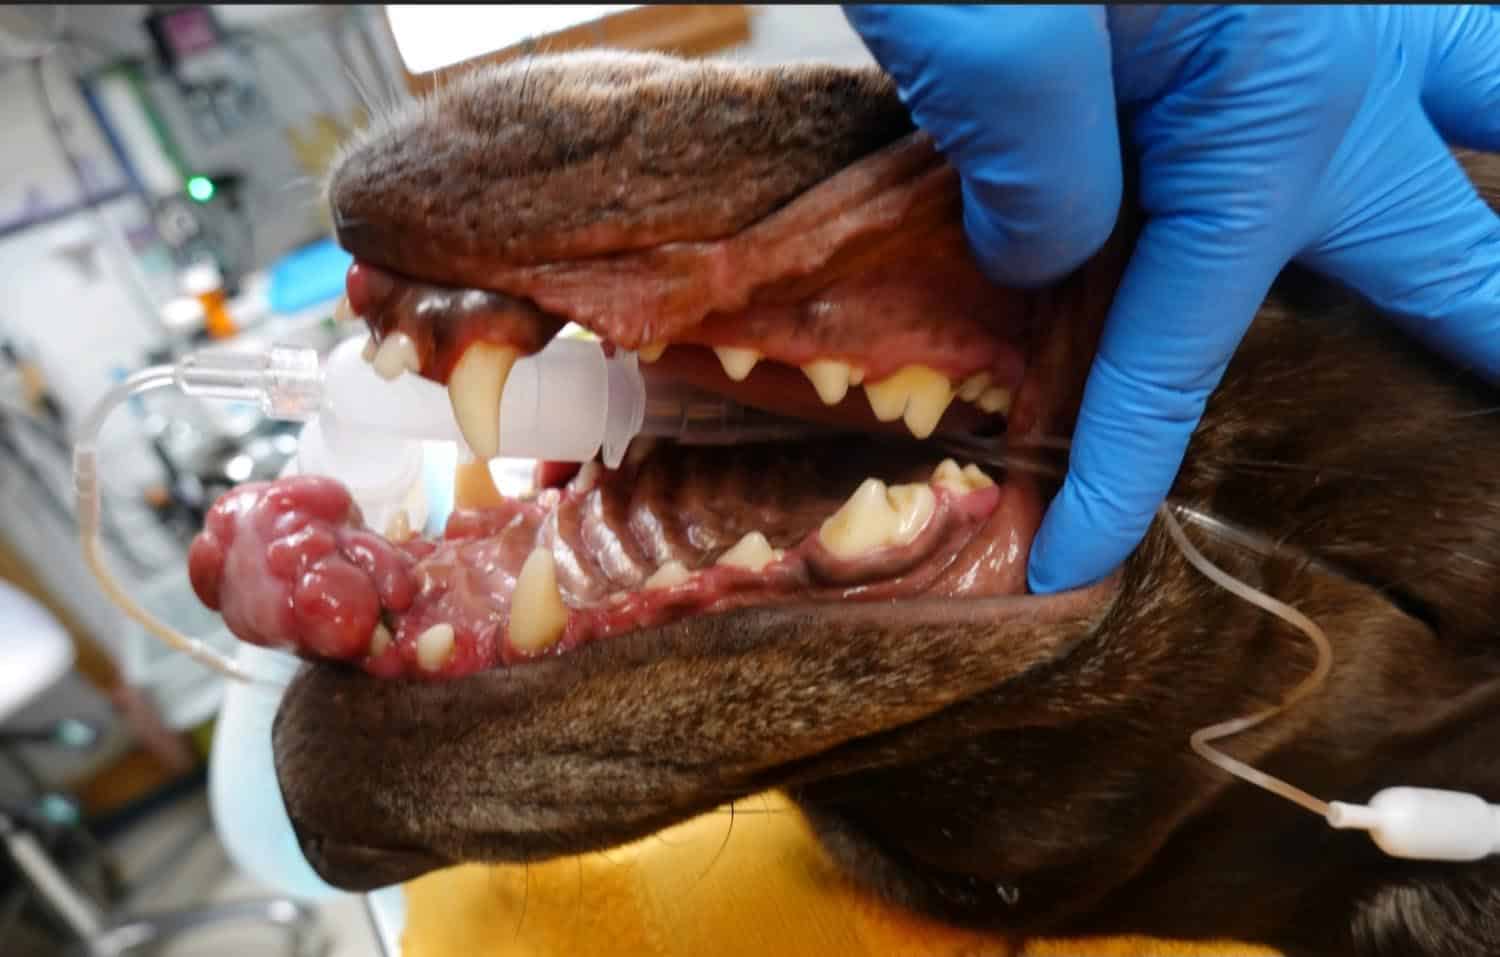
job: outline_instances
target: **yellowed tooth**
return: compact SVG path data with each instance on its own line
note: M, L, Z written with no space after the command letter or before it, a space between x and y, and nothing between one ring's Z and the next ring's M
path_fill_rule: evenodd
M670 560L658 568L643 584L643 589L671 588L686 582L691 575L682 562L675 560Z
M397 331L386 336L380 344L372 360L373 370L385 380L392 380L405 372L417 372L420 368L420 360L414 340L405 333Z
M966 465L961 470L953 459L946 459L933 471L932 482L958 494L965 494L996 484L974 464Z
M836 405L844 399L851 384L854 371L848 363L837 360L819 359L800 367L810 381L824 404L829 406Z
M989 413L1008 413L1011 405L1011 395L1009 391L1002 388L996 387L986 389L980 396L977 402L978 407L983 411Z
M881 381L864 385L865 391L873 412L880 421L889 422L901 418L916 438L926 438L930 436L954 397L953 388L947 377L925 365L908 365Z
M378 347L372 335L367 340L361 352L361 356L365 362L372 362L376 356L378 351Z
M992 378L988 372L979 372L964 380L957 393L959 398L967 402L975 402L990 384Z
M490 460L498 454L500 429L499 410L504 387L513 365L519 354L515 348L477 342L468 347L455 365L449 378L447 390L459 429L471 451L479 460Z
M718 558L715 564L732 566L759 573L769 564L783 557L784 551L777 549L773 549L764 535L758 531L752 531L741 538L737 543Z
M514 647L525 653L534 653L548 648L560 639L567 623L568 611L562 601L556 580L555 563L550 549L538 546L529 554L521 569L512 595L509 623L509 640Z
M412 531L409 514L406 509L399 509L391 517L387 524L384 537L393 542L404 542L412 536Z
M962 473L972 491L988 487L994 486L995 482L983 471L973 464L964 466Z
M451 657L455 641L455 630L451 624L441 623L430 627L417 638L416 647L416 654L419 666L426 671L435 671L440 669Z
M713 348L727 376L734 381L743 381L750 373L761 358L761 354L753 349L720 346Z
M389 647L393 639L389 629L382 623L377 623L373 632L368 653L371 658L377 658L384 654Z
M333 313L333 320L337 323L346 323L359 319L353 311L348 301L347 296L341 296L336 303Z
M882 547L911 543L930 520L935 510L935 495L927 483L888 487L881 480L870 478L865 480L840 509L823 522L818 537L829 551L841 558L853 558Z
M648 344L641 347L637 350L637 354L640 361L646 363L653 363L660 359L667 347L667 343L662 342Z

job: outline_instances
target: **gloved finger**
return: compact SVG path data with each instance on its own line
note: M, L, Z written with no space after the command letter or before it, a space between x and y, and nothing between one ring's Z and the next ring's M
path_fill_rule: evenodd
M1229 230L1197 229L1176 218L1152 220L1144 229L1115 299L1086 386L1072 443L1068 476L1048 509L1031 548L1027 583L1038 594L1080 587L1099 580L1123 562L1144 536L1155 512L1167 496L1203 410L1282 264L1269 255L1252 252L1263 245Z
M844 14L877 61L894 80L918 127L928 133L962 177L966 232L982 267L997 283L1026 286L1054 280L1079 266L1107 240L1118 215L1122 192L1119 134L1111 71L1109 34L1103 7L847 5Z
M1430 18L1431 42L1423 82L1422 105L1442 136L1452 143L1480 150L1500 150L1500 13L1492 6L1431 6L1406 9L1407 15Z
M1377 193L1318 244L1297 258L1300 262L1345 282L1383 309L1421 340L1459 363L1500 379L1500 217L1483 202L1462 167L1425 117L1416 115L1393 131L1390 142L1377 144L1371 168L1361 173L1386 191Z

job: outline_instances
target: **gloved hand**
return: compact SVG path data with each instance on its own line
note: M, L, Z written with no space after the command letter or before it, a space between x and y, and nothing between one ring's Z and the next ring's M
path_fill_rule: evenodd
M1500 151L1500 14L1488 7L1218 6L912 7L847 6L846 16L900 91L913 116L961 173L967 234L981 263L994 281L1019 286L1055 280L1093 255L1111 231L1122 192L1117 103L1140 163L1140 200L1147 219L1109 315L1085 390L1066 481L1044 518L1029 559L1029 585L1038 594L1080 586L1105 577L1139 543L1179 470L1191 433L1275 276L1292 260L1349 285L1386 310L1431 346L1488 374L1500 375L1500 226L1443 143Z

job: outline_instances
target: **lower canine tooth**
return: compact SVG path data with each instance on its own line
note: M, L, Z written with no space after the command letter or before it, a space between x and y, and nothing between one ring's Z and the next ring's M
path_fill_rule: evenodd
M447 390L459 429L471 451L479 460L490 460L498 454L500 429L499 416L500 401L507 378L519 353L515 348L480 342L471 345L465 350L450 374Z
M853 558L885 546L908 544L915 539L931 518L935 509L935 496L930 486L925 483L887 487L884 482L872 478L865 480L845 504L821 525L818 538L828 550L840 558Z
M679 585L687 581L689 577L689 573L685 566L678 560L672 560L665 563L646 579L643 586L646 589L669 588Z
M371 361L375 372L386 380L393 380L404 372L417 372L420 368L420 360L414 340L408 334L398 331L386 336L377 349Z
M451 656L455 641L455 630L451 624L441 623L430 627L419 636L416 643L416 654L419 666L426 671L436 671L446 664Z
M810 381L824 404L829 406L836 405L844 399L851 383L853 370L848 363L836 360L816 360L802 367L804 373Z
M997 387L986 389L978 398L977 405L983 411L989 413L1009 413L1011 401L1011 393L1007 390Z
M759 572L772 562L780 559L783 554L780 550L773 549L763 534L757 530L747 534L737 543L717 559L716 564L736 567L755 572Z
M537 547L528 556L517 578L512 598L509 622L509 638L512 645L520 651L534 653L554 645L562 635L567 623L568 611L562 601L556 581L555 563L551 551L544 547Z
M901 418L915 437L922 439L930 437L954 396L953 386L946 376L925 365L908 365L879 382L868 384L864 387L873 412L880 421L887 422Z
M990 383L991 379L989 372L981 372L969 377L963 382L958 391L958 398L971 403L977 400Z
M752 349L719 346L713 348L727 376L734 381L743 381L750 373L761 357L760 353Z

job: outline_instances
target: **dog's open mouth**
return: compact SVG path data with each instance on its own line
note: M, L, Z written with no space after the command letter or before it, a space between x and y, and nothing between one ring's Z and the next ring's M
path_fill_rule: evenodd
M728 447L693 447L638 439L620 468L544 464L538 493L504 500L471 468L459 484L479 476L437 541L401 529L367 530L347 492L332 479L301 477L237 488L215 506L189 557L196 592L242 640L355 664L373 675L450 679L687 618L751 606L1023 595L1027 555L1048 491L1035 474L1009 473L944 454L945 436L1003 431L1013 440L1068 431L1103 309L1047 291L1027 293L996 287L975 266L964 239L956 175L920 133L908 133L808 187L750 223L640 246L640 232L597 226L572 233L575 256L560 258L557 238L496 250L420 234L382 218L378 163L365 163L355 187L330 191L341 243L357 257L347 282L347 305L372 331L366 358L387 378L408 371L446 385L466 442L482 456L497 449L500 396L515 358L538 351L570 321L600 336L607 348L636 350L649 376L710 389L760 409L839 427L837 433L807 441Z

